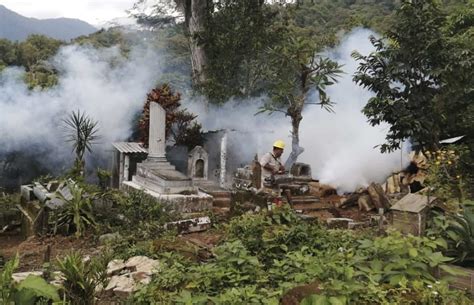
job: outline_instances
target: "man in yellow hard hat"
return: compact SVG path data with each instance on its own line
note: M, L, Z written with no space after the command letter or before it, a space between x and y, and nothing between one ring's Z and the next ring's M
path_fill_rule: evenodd
M273 175L278 174L283 174L285 170L280 158L283 153L285 147L285 143L281 140L274 141L272 153L271 151L262 156L260 160L260 164L262 168L262 175L264 179L269 178Z

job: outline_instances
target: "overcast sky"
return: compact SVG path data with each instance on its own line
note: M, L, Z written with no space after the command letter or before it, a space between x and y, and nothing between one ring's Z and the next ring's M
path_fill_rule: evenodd
M94 25L119 17L123 17L127 16L125 10L131 8L136 0L0 0L0 4L4 5L9 9L27 17L32 17L42 19L64 17L81 19Z

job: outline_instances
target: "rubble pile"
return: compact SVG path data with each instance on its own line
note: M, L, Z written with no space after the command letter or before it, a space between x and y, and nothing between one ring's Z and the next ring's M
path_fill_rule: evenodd
M127 261L117 259L110 261L107 267L107 274L110 278L108 284L104 290L107 295L112 296L120 297L120 298L128 296L135 291L142 285L150 283L153 274L159 272L160 266L160 262L149 258L145 256L137 256L129 258Z

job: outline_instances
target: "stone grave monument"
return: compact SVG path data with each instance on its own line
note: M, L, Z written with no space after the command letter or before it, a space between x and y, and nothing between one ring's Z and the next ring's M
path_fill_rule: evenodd
M199 192L197 187L194 187L192 179L180 172L176 170L174 166L170 164L166 158L165 151L165 142L166 112L159 104L152 102L150 106L149 141L148 155L147 159L142 162L137 164L137 173L132 177L132 181L124 181L123 186L143 190L150 195L157 198L163 203L173 203L177 210L181 212L194 212L212 208L212 197L202 192Z

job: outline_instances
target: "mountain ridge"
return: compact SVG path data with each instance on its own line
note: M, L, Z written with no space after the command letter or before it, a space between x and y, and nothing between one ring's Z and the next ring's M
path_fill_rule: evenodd
M0 4L0 38L22 41L32 34L41 34L53 38L67 41L83 35L87 35L96 32L98 29L82 20L62 17L57 18L41 19L23 16L15 12Z

